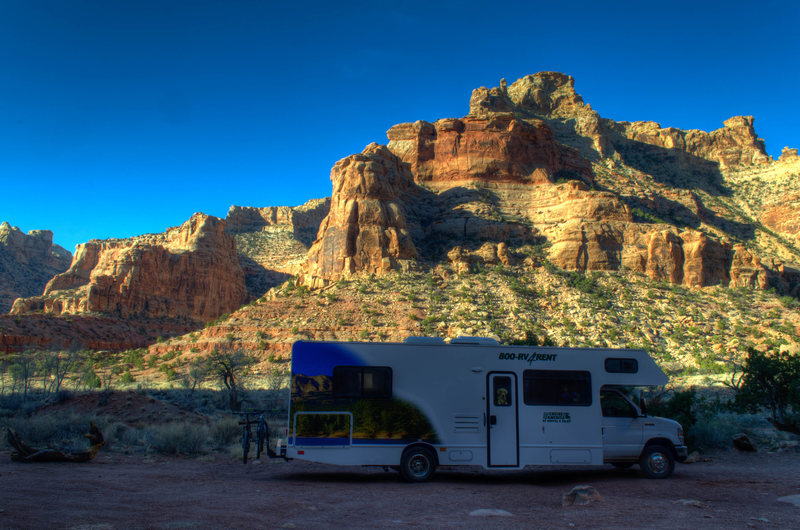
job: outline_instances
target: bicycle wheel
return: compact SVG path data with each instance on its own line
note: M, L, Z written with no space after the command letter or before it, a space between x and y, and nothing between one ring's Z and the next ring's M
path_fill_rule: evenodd
M243 463L246 465L250 446L250 432L249 425L246 424L243 428L242 439L243 459Z

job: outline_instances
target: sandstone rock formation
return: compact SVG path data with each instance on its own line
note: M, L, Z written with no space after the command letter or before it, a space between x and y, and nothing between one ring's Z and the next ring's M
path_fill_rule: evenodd
M709 132L694 130L686 131L672 127L663 128L657 123L648 121L634 122L618 122L600 117L575 91L573 77L557 72L543 72L523 77L508 87L507 96L503 103L488 103L484 100L491 97L476 97L476 95L497 93L498 89L477 89L473 94L470 109L471 113L487 115L493 112L510 112L525 116L543 117L557 132L569 129L591 142L597 152L604 157L612 156L614 149L625 149L626 140L667 149L674 149L702 159L717 163L723 168L746 164L767 164L771 159L766 153L763 141L755 135L752 116L735 116L725 121L722 128Z
M474 264L497 265L495 264L510 265L516 264L518 260L510 252L506 243L502 242L495 244L486 241L480 248L475 251L470 251L460 246L456 246L449 251L447 255L449 261L454 267L456 273L466 273L471 271Z
M387 148L371 144L363 153L340 161L333 169L334 193L330 215L323 223L304 270L304 283L316 286L357 271L380 272L397 267L399 260L414 258L435 261L447 257L457 270L466 270L477 261L487 262L474 249L505 243L543 240L549 243L549 259L557 266L572 270L631 270L687 286L732 285L766 288L773 281L793 276L765 265L752 247L726 242L726 237L755 240L754 230L742 213L713 198L732 195L725 180L738 173L771 168L773 163L754 130L752 117L737 116L725 121L723 128L710 132L665 128L654 122L616 122L601 117L576 93L572 77L554 72L541 72L495 88L479 88L472 92L469 114L463 118L398 124L389 130ZM796 232L792 217L775 205L764 211L764 224ZM791 164L795 153L786 149L780 163ZM658 215L675 223L659 221Z
M421 121L396 125L387 132L389 149L409 166L415 181L442 190L475 182L490 183L504 182L539 183L550 182L554 175L563 170L586 171L588 166L570 167L565 147L556 143L551 129L541 120L528 121L516 120L509 112L483 117L468 116L462 119L443 119L432 124Z
M14 302L12 313L19 314L37 311L53 314L98 313L126 318L133 317L181 319L206 321L236 309L246 300L244 277L236 255L234 239L224 232L225 221L203 214L196 214L179 227L171 228L161 234L151 234L127 239L95 240L78 246L69 270L50 279L42 296L19 299Z
M31 296L41 293L47 283L54 275L64 271L69 267L72 256L70 252L59 246L53 244L53 232L45 230L33 230L26 235L18 227L11 227L9 223L3 222L0 226L0 313L7 313L11 308L13 302L16 298Z
M272 207L260 208L232 206L227 214L225 231L234 237L240 264L244 272L249 298L259 298L272 287L299 273L301 265L305 262L309 249L315 238L321 223L330 210L330 198L312 200L305 204L297 207Z
M358 271L377 272L390 270L401 262L415 258L417 251L406 227L406 219L401 197L410 190L413 183L410 172L392 152L384 146L373 143L367 146L361 154L352 155L335 163L331 173L333 188L330 212L320 226L318 238L309 251L308 260L301 280L310 285L319 285L325 281L334 280Z

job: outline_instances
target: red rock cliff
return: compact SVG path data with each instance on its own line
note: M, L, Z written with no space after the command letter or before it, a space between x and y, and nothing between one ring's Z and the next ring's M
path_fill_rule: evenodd
M69 270L56 276L48 283L42 296L16 300L11 313L22 313L39 310L55 314L102 313L126 318L138 316L156 318L188 319L206 321L236 309L246 300L244 276L238 262L233 238L224 232L225 221L203 214L196 214L179 227L171 228L161 234L151 234L127 239L97 240L79 245Z

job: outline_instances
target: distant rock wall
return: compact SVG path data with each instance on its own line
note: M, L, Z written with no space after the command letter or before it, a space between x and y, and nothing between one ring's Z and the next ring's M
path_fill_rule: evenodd
M227 214L225 231L234 237L240 264L244 272L248 295L251 299L260 297L271 288L298 274L302 265L306 260L308 251L316 236L322 221L329 213L331 202L330 198L312 200L302 206L294 207L267 207L263 208L232 206Z
M53 244L53 232L46 230L33 230L26 234L16 227L11 227L9 223L3 222L0 226L0 313L7 313L16 298L32 296L42 293L48 281L55 275L66 270L69 266L72 258L71 253L59 246Z
M134 317L184 319L207 321L238 308L246 299L244 276L238 261L233 238L224 232L225 221L203 214L196 214L179 227L171 228L161 234L152 234L126 239L97 240L79 245L69 270L54 277L47 285L42 296L19 299L13 303L12 313L18 314L36 311L55 314L101 313L125 318Z

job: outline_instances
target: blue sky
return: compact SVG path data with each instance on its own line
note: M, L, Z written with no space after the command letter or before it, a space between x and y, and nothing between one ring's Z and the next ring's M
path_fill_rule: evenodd
M330 168L338 159L362 150L371 141L386 143L385 131L398 122L464 116L472 89L548 69L575 76L577 91L603 116L619 120L654 120L666 126L712 130L733 114L755 115L756 130L776 158L784 146L800 147L799 2L712 2L574 1L557 6L555 2L367 2L161 1L1 0L0 15L0 218L24 230L51 229L56 242L69 249L92 238L124 237L163 230L181 223L197 210L224 217L231 204L247 206L294 205L331 194Z

